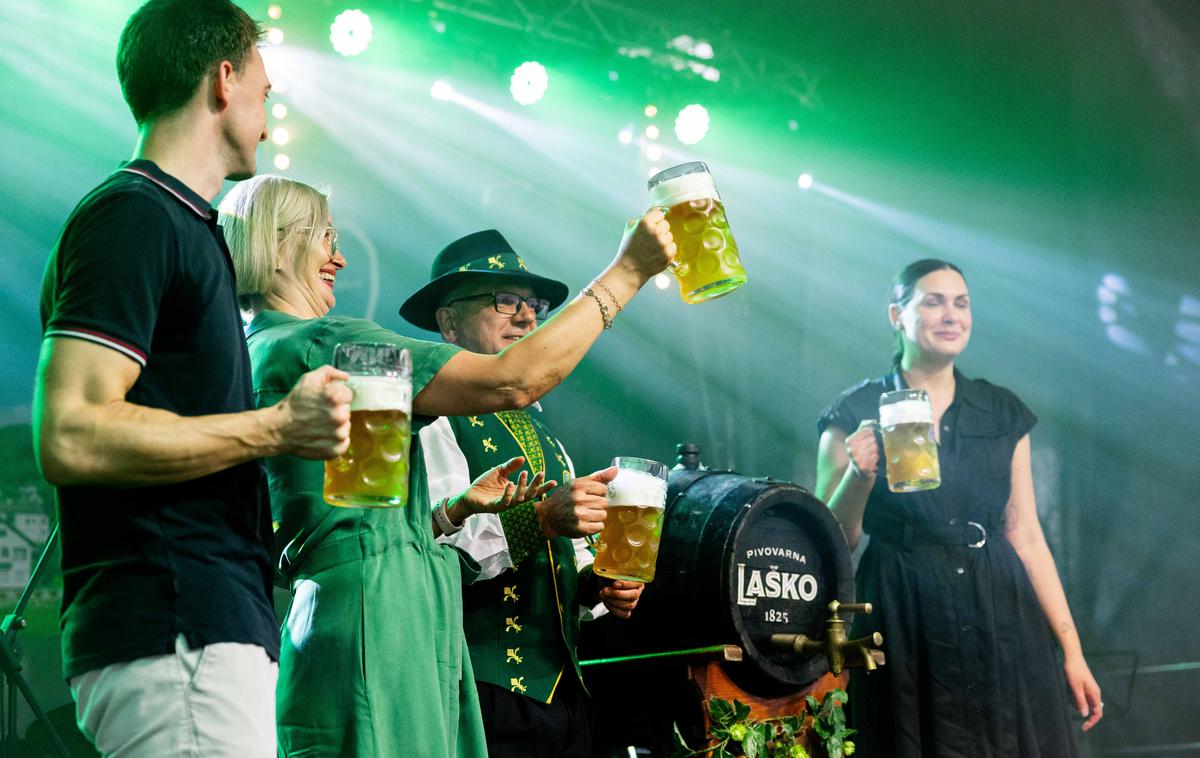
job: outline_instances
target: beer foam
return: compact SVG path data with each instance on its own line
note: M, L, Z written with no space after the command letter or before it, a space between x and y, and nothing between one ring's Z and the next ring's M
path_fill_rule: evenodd
M620 468L617 475L608 485L608 494L609 506L634 506L664 508L667 490L667 482L660 478L644 472Z
M906 400L899 402L880 406L880 424L885 427L906 423L932 423L932 407L927 401L917 400Z
M411 382L405 379L395 379L384 376L353 375L346 383L354 393L351 405L351 411L380 410L401 410L409 414L411 407Z
M710 173L704 172L698 172L684 175L656 185L650 190L650 199L651 205L669 207L678 203L703 198L714 198L720 200Z

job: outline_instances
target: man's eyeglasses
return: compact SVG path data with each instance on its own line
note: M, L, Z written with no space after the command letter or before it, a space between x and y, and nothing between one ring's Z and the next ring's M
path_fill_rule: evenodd
M331 255L336 255L339 251L338 234L336 228L332 225L324 226L305 226L295 227L299 231L306 231L323 230L325 233L325 237L330 241L330 249Z
M510 292L491 292L457 298L444 303L448 306L461 301L488 298L492 299L494 308L499 313L503 315L517 315L522 302L531 309L538 321L546 318L550 309L550 301L544 298L536 297L524 297Z

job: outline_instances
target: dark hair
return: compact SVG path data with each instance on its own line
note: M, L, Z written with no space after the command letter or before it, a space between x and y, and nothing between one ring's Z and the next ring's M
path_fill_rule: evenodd
M943 270L953 270L965 279L962 270L954 264L944 260L929 258L919 260L909 264L897 274L891 285L889 303L904 308L913 297L913 291L917 282L925 276L933 272ZM903 335L897 330L896 337L896 346L893 353L892 360L894 367L899 367L904 354Z
M120 38L117 55L117 70L124 98L138 124L177 111L192 97L203 80L223 61L229 61L237 72L242 72L250 50L262 39L262 28L241 9L228 0L149 0L129 18Z

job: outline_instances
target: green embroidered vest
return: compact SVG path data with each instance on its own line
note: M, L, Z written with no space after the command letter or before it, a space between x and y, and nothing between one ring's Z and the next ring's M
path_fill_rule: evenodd
M532 504L524 504L500 514L514 569L508 569L495 578L464 587L464 626L476 679L549 703L563 675L580 677L576 649L579 622L577 603L578 576L572 542L566 538L547 539L542 533ZM476 417L448 418L473 479L512 457L524 455L530 476L544 470L548 479L565 482L570 476L562 449L541 423L525 410L517 410Z

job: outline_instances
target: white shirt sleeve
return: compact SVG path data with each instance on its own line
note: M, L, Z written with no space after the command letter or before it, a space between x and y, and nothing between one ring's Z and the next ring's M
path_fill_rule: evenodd
M431 501L435 504L442 499L457 496L471 485L468 464L458 445L452 428L446 418L440 416L435 422L425 427L419 432L427 474ZM467 518L461 531L453 535L437 537L438 541L451 544L465 552L480 564L481 572L476 581L492 579L512 566L507 543L499 517L494 514L477 514Z
M574 551L577 571L581 571L594 563L594 556L590 549L586 540L581 538L572 540ZM601 602L592 607L587 607L580 604L580 621L588 621L597 619L607 614L608 610ZM557 444L566 462L567 469L573 479L576 474L572 460L560 443Z

